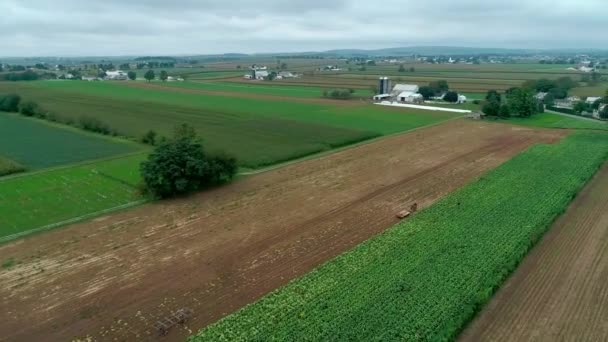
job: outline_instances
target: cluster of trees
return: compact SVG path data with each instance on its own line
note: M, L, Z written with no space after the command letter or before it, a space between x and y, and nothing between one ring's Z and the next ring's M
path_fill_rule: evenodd
M408 71L411 72L415 72L415 68L413 67L411 67L408 69L405 68L404 64L401 64L399 67L398 72L404 72Z
M171 62L149 62L145 63L137 63L136 68L139 69L143 69L147 67L151 69L154 68L173 68L175 67L175 63ZM130 65L129 67L124 69L130 69Z
M144 78L149 82L155 79L156 77L156 73L151 69L144 74ZM159 74L159 79L164 82L165 80L166 82L169 76L168 72L164 70L161 70ZM133 80L135 79L136 75L133 71L135 75L132 79L131 76L131 72L129 72L129 78Z
M488 91L481 111L488 116L507 118L512 116L529 117L539 112L544 112L544 105L535 99L533 91L528 88L510 88L503 96L495 90Z
M543 102L548 105L552 105L556 99L563 99L567 97L570 90L575 87L578 86L578 82L574 81L571 77L562 77L555 80L543 79L526 81L523 85L523 89L524 88L532 90L536 92L542 92L547 93Z
M15 94L10 94L4 95L0 94L0 111L11 112L18 112L19 110L19 105L21 101L21 97L19 95Z
M443 80L431 81L428 86L423 86L419 88L419 93L423 96L425 100L429 100L432 97L440 95L445 93L449 91L449 85L447 81ZM455 103L458 100L456 97ZM456 96L457 97L457 93Z
M56 78L56 75L52 73L39 74L31 70L27 70L23 72L12 72L0 75L0 81L31 81L38 80L42 78L45 79Z
M237 171L237 163L235 158L222 153L213 155L206 152L201 141L197 136L193 128L184 123L177 128L173 137L160 143L150 155L146 161L142 162L140 169L146 190L153 195L160 198L166 198L195 191L232 180Z
M323 97L335 99L346 100L350 99L355 91L354 89L327 89L322 91L324 92L322 93Z

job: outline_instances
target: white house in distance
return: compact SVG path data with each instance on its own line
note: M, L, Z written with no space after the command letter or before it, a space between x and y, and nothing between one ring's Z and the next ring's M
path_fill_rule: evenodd
M588 104L592 104L596 102L597 101L602 99L602 97L588 97L587 96L586 101Z
M106 71L106 75L105 79L108 80L127 80L128 78L128 74L123 71L119 70L115 71Z

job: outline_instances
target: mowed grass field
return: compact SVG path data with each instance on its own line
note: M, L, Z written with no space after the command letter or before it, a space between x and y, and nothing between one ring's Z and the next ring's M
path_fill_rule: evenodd
M122 140L103 137L99 135L87 133L73 128L50 124L44 121L7 113L0 112L0 154L21 164L29 170L33 170L80 162L88 160L105 158L122 154L132 153L143 149L140 145Z
M377 237L373 238L297 280L199 332L189 341L286 340L377 340L440 341L453 340L465 325L516 267L523 257L608 157L608 135L604 132L576 132L559 143L534 146L471 184L455 192Z
M242 167L256 168L304 156L375 137L407 130L441 121L457 116L452 113L439 113L386 108L364 103L334 101L320 102L316 100L295 102L280 100L242 98L236 93L223 96L133 87L121 82L42 81L38 82L0 84L0 92L16 92L26 99L36 101L44 108L59 116L77 120L82 116L95 117L125 135L139 137L151 129L165 136L170 135L177 124L187 123L195 127L203 139L208 150L222 150L236 156Z
M113 208L135 203L145 200L138 190L138 186L140 182L139 163L145 159L146 153L114 159L96 162L89 164L48 170L0 180L0 241L5 240L18 234L22 234L38 229Z

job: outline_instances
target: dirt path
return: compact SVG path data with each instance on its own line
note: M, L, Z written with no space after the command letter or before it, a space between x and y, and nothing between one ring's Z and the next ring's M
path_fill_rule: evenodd
M182 93L211 95L216 96L248 98L251 99L264 99L268 100L301 103L307 103L340 106L355 106L363 104L369 104L369 102L362 99L342 100L335 100L320 98L305 98L289 96L272 95L241 92L219 91L213 91L201 89L182 88L178 87L166 86L156 83L134 82L126 82L122 84L132 87L151 89Z
M559 218L537 246L528 255L514 273L461 336L459 341L608 341L608 165L607 163L571 205L565 214Z
M565 135L566 131L537 130L490 123L456 120L444 124L393 137L242 179L224 187L187 198L148 205L0 246L0 261L13 257L17 264L9 269L0 269L0 306L6 314L0 322L0 339L15 341L64 341L73 337L93 336L95 340L156 340L153 324L158 318L182 307L192 308L194 315L187 327L173 329L165 341L178 340L284 284L396 223L395 214L415 201L423 208L489 170L536 142L552 142Z

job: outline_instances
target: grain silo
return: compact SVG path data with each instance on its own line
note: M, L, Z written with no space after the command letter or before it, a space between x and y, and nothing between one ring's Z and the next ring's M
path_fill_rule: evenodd
M379 79L378 94L386 94L390 93L391 89L391 82L389 78L387 77L380 77Z

